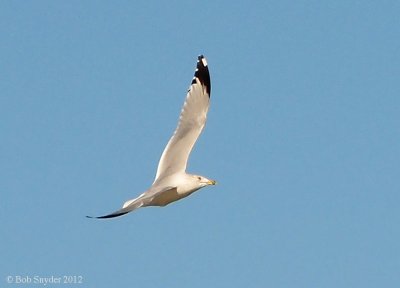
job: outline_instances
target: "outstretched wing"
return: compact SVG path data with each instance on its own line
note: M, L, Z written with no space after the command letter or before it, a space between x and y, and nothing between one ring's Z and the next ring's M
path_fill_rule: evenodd
M151 189L143 193L136 198L131 200L129 200L124 203L122 208L116 211L106 215L102 216L86 216L87 218L91 218L104 219L118 217L124 215L137 209L142 207L151 206L161 206L158 204L164 204L159 202L165 199L165 197L161 197L161 199L156 199L158 197L161 195L166 194L166 197L168 197L168 192L176 192L176 187L172 186L167 186L160 190ZM152 201L155 199L156 201Z
M185 102L182 109L177 128L164 150L158 165L155 181L160 178L179 172L184 172L186 169L188 158L193 147L204 127L206 121L209 105L211 86L210 77L207 62L203 55L199 55L197 63L197 67L190 87L187 94Z
M144 206L145 204L144 198L143 200L141 197L142 195L135 199L125 202L125 203L122 208L112 213L102 216L86 216L87 218L91 218L104 219L118 217L126 214L133 211L134 210ZM129 202L130 202L128 205L126 204Z

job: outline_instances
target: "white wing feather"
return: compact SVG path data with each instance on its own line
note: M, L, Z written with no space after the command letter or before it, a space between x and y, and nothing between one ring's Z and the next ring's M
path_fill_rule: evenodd
M193 147L204 127L206 121L210 98L210 78L206 60L203 56L199 56L195 75L187 94L185 102L182 109L177 128L164 150L160 159L154 183L161 177L164 177L179 172L184 172L186 169L188 158Z

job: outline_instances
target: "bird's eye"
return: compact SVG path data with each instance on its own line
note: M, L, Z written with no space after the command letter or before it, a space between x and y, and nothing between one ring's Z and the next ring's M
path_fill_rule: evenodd
M200 176L197 177L199 181L200 179L201 181L201 177Z

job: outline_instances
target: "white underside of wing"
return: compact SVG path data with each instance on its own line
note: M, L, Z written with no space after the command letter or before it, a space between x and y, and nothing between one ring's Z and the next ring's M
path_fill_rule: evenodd
M204 127L206 121L209 104L209 96L205 87L197 77L189 89L189 90L183 107L181 113L177 128L168 143L161 157L156 174L155 181L162 176L167 176L176 173L185 171L189 155L193 147Z

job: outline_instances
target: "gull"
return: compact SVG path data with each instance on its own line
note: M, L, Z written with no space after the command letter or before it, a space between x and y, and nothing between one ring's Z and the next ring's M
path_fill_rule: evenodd
M194 192L206 186L216 184L216 180L211 180L203 176L185 173L189 156L194 145L205 126L210 100L211 84L207 61L203 55L198 56L197 65L193 79L189 88L187 94L180 116L177 127L164 150L161 156L154 181L151 187L146 191L137 197L124 203L121 209L107 215L95 217L87 216L89 218L94 218L103 219L121 216L141 207L154 206L164 206L188 196Z

